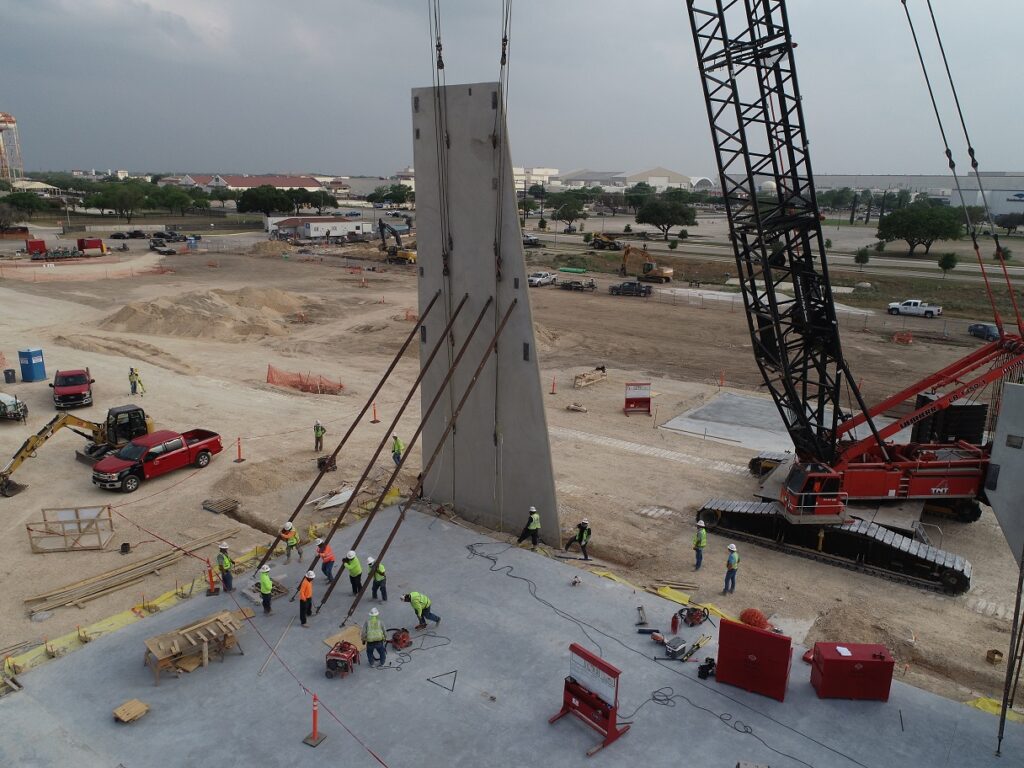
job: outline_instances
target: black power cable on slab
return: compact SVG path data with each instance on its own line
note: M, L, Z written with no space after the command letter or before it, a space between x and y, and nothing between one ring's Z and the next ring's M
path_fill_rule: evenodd
M494 542L478 542L466 545L468 552L467 559L482 558L490 561L489 571L526 583L531 597L550 609L558 616L576 625L598 649L598 655L604 657L603 650L591 632L604 637L643 659L679 676L683 679L750 711L776 725L847 761L858 768L870 768L866 764L802 731L758 710L728 694L699 680L686 675L674 661L671 666L628 644L621 639L600 629L580 618L560 608L539 595L537 585L532 579L514 574L514 565L498 565L498 556L513 548L512 544L502 545L502 549L492 553L485 552L480 548L496 544ZM812 764L771 746L748 725L729 712L720 712L696 703L684 695L676 693L671 687L666 686L656 690L625 719L633 717L647 704L653 702L662 706L674 706L677 700L682 701L694 708L716 717L722 724L739 733L751 736L773 753L808 768L816 768Z
M377 666L377 670L388 670L401 671L402 667L411 661L413 652L432 650L444 647L451 644L451 638L439 635L434 632L426 632L418 636L419 645L410 647L406 650L395 650L388 656L395 656L396 662L389 661L386 666ZM425 645L428 639L439 641L429 645ZM385 632L392 632L397 628L387 628Z

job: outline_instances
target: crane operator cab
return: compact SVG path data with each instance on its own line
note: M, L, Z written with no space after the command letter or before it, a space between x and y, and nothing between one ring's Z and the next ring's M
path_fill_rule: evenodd
M817 463L805 463L795 462L781 490L780 499L784 507L786 518L792 523L811 523L840 522L845 520L846 494L841 491L841 475L826 465Z

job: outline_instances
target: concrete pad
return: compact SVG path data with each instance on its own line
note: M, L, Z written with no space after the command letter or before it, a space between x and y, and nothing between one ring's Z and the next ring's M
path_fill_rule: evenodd
M793 450L793 444L773 400L767 397L758 397L727 391L718 394L706 403L683 413L662 424L661 428L729 444L739 445L755 451L776 451ZM911 427L897 433L891 440L898 443L910 441ZM851 431L851 437L858 439L868 436L869 430L863 424ZM882 427L891 423L891 419L875 418L876 427Z
M621 713L634 723L628 734L593 758L594 764L672 767L692 762L712 768L731 768L740 760L775 766L975 766L999 766L1024 750L1024 725L1008 723L1003 762L993 756L997 719L988 714L896 682L889 703L818 700L809 683L810 670L795 651L786 702L782 703L697 677L697 664L654 660L659 648L635 631L636 607L643 604L652 626L666 628L676 605L539 554L521 550L434 517L411 512L387 559L390 601L378 604L387 627L414 625L412 610L398 598L411 588L428 593L443 623L416 637L411 654L388 653L389 667L369 669L365 658L352 676L326 680L322 639L334 631L349 605L345 581L309 630L293 625L263 675L256 674L269 653L257 630L273 645L298 608L280 597L270 618L257 615L238 636L246 655L232 655L178 679L168 675L157 688L143 663L143 639L233 604L229 595L199 597L132 625L22 676L25 691L0 699L0 765L40 768L74 765L137 768L206 765L296 766L302 760L350 767L585 765L584 752L598 741L598 735L571 717L549 726L547 719L559 710L570 642L583 644L623 670L620 692ZM132 697L152 706L145 718L127 725L114 722L112 709ZM311 690L321 698L320 727L327 739L313 751L302 742L311 729ZM393 509L384 512L362 551L377 551L396 514ZM736 596L717 598L724 609L738 613L745 606L741 573ZM292 586L305 566L275 564L273 573ZM657 689L675 697L669 707L649 701ZM355 532L345 529L336 547L343 550ZM690 642L708 628L682 630ZM716 655L714 642L697 655ZM372 603L368 602L355 614L361 621ZM491 553L496 563L477 555Z

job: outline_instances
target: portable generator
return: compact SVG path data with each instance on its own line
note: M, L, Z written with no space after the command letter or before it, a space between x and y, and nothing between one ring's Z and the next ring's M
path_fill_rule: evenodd
M330 679L336 676L344 677L354 671L354 666L360 663L359 652L355 645L347 641L342 641L335 644L326 654L326 667L325 676Z

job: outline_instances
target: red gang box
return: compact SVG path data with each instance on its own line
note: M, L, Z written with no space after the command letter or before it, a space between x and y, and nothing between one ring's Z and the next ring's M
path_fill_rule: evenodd
M813 649L811 682L820 698L837 698L888 701L895 662L894 658L885 646L880 644L865 644L820 642L815 644ZM839 647L845 648L849 655L838 652Z
M715 672L715 680L784 701L791 663L792 647L791 638L723 618L720 622L718 643L719 649Z

